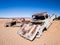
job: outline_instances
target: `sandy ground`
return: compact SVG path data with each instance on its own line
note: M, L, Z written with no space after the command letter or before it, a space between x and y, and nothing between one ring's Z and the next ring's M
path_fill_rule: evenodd
M20 28L21 27L4 27L4 24L7 22L12 21L8 19L0 19L0 45L60 45L60 21L54 21L52 25L47 29L48 30L43 32L41 37L39 38L35 38L35 40L33 41L25 40L27 39L23 38L17 34L17 33Z

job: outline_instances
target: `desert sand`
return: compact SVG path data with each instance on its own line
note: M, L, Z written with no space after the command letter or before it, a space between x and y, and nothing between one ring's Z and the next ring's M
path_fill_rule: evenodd
M17 33L20 28L21 27L6 27L4 26L6 22L8 22L12 20L10 19L0 19L0 45L60 45L60 21L58 20L53 21L52 25L47 29L48 30L43 32L41 37L40 38L36 38L34 39L36 40L30 41L24 38L17 34Z

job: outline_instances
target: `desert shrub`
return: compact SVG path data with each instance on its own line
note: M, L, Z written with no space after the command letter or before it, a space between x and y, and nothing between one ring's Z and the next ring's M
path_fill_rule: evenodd
M59 16L54 19L59 20L60 20L60 16Z
M59 15L58 20L60 20L60 16Z

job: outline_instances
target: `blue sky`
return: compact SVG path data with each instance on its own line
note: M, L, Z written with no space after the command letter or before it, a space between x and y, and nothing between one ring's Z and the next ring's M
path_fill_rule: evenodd
M0 17L31 17L31 15L36 13L43 12L48 12L50 14L56 13L59 17L60 13L60 0L0 0Z

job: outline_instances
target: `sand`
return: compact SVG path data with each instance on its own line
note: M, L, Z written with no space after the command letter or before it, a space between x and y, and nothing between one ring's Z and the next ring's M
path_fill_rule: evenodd
M21 27L4 27L4 24L7 22L11 21L11 19L0 19L0 45L60 45L60 21L57 20L56 22L56 20L52 22L54 23L47 29L48 30L43 32L41 37L39 38L35 38L35 40L31 41L28 40L18 35L17 33L20 28Z

